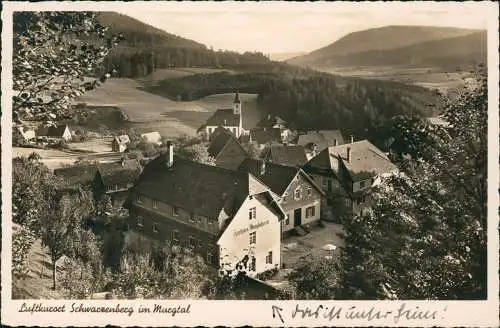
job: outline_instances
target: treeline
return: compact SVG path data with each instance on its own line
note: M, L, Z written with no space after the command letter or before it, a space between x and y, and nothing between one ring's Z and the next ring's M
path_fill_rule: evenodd
M185 48L175 47L155 48L149 47L150 48L122 47L118 48L115 53L110 55L106 58L105 65L108 71L115 70L118 77L127 77L132 78L145 76L159 69L179 67L227 68L232 68L245 69L249 67L254 67L270 61L264 54L257 52L246 52L242 54L231 51L215 51L203 48Z
M426 117L436 115L439 98L438 93L425 88L395 82L341 77L309 70L296 68L290 69L283 65L280 72L278 67L275 72L236 74L223 73L196 75L162 81L159 86L152 91L174 99L189 101L213 94L231 92L258 93L258 106L264 115L270 113L281 117L291 124L292 128L300 130L317 129L340 129L347 134L353 134L358 138L368 138L378 143L377 128L388 119L397 115L425 116Z

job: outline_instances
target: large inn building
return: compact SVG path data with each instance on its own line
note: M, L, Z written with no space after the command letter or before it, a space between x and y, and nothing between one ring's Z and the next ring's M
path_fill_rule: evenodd
M154 239L189 248L220 269L233 271L240 265L251 276L280 266L281 260L280 255L281 223L285 218L285 214L278 202L278 197L266 186L251 174L240 171L234 171L181 159L173 154L173 144L168 144L168 151L148 164L132 190L127 205L130 211L129 227L135 231Z

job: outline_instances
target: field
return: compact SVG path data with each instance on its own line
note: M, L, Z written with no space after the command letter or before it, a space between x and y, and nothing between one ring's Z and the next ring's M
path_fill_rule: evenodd
M111 79L95 90L85 93L78 102L84 102L89 106L95 107L99 110L114 109L119 108L127 117L128 121L118 128L132 128L140 133L157 131L163 136L173 137L184 134L192 136L196 134L196 130L217 108L231 108L234 94L222 94L209 96L195 101L187 102L177 102L145 91L140 81L131 79ZM260 118L256 104L257 94L240 94L240 98L243 102L242 109L248 125L255 125ZM106 125L107 121L101 123ZM99 115L105 117L107 115Z
M365 78L386 80L390 80L410 84L418 85L432 89L437 89L442 92L459 87L463 84L463 78L469 77L469 73L455 72L444 72L433 67L421 68L380 67L340 67L338 68L318 68L318 70L333 74L344 76Z

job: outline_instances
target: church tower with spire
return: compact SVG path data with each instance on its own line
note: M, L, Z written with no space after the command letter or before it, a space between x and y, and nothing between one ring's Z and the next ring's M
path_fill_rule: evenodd
M241 101L240 101L238 92L236 92L235 97L233 103L233 113L236 115L241 115Z

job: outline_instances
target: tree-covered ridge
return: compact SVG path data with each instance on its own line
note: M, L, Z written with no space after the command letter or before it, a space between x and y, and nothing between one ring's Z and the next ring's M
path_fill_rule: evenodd
M274 66L275 72L261 72L237 74L221 73L196 75L163 81L153 91L175 100L179 95L182 100L193 100L213 94L233 92L257 93L260 110L265 114L269 113L280 116L297 129L341 129L348 134L354 134L358 138L366 137L380 145L377 128L394 115L408 115L426 117L436 115L439 96L436 92L422 87L394 82L341 77L306 69L293 68L284 64L281 66Z
M200 43L171 34L124 15L111 12L103 12L98 14L98 19L101 24L109 27L116 33L121 33L126 37L118 48L110 54L106 61L105 66L110 70L114 68L118 77L142 77L151 73L158 69L174 67L234 68L243 68L270 62L269 58L260 52L250 52L240 53L233 51L215 51Z

